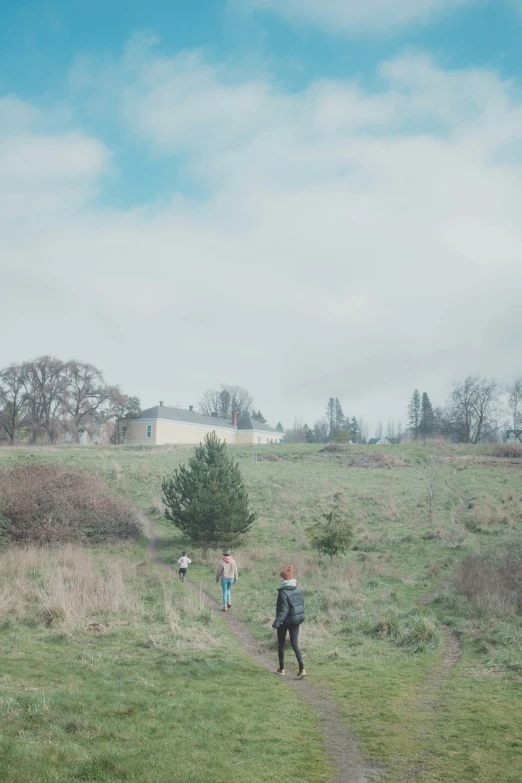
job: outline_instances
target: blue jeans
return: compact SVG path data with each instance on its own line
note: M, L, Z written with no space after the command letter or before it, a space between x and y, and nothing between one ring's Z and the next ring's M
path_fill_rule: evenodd
M231 602L231 587L234 581L233 578L221 578L221 583L223 594L223 605L225 606Z

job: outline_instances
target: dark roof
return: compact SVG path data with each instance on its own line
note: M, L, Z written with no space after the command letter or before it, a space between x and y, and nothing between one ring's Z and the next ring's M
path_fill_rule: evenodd
M159 405L143 411L137 421L144 419L166 419L174 421L212 426L218 426L223 428L234 429L232 425L231 421L218 417L207 416L193 411Z
M281 436L282 433L275 429L260 421L248 416L238 418L238 430L245 430L249 429L253 430L270 432L275 433Z
M142 411L140 416L133 421L138 421L146 419L166 419L174 421L219 427L233 430L234 428L230 420L219 417L212 417L188 410L165 406L158 405L149 409ZM238 430L246 430L248 429L276 433L280 436L280 432L257 420L250 417L242 417L238 419Z

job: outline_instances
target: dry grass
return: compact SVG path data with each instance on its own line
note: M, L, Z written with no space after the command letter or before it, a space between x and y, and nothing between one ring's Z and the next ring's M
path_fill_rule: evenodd
M67 632L83 628L93 631L102 631L113 626L147 623L148 635L146 646L155 647L167 644L170 648L179 649L203 650L216 645L216 640L206 627L210 622L210 614L202 599L190 592L174 593L173 580L160 571L153 570L136 561L132 562L100 552L95 553L78 545L71 544L57 547L39 547L32 545L7 549L0 556L0 623L35 624L49 628L60 628Z
M474 554L467 558L459 567L455 579L458 590L476 605L479 609L496 614L516 614L522 606L522 549L520 545L514 545L503 550Z
M10 616L19 621L35 619L47 626L58 624L76 625L94 617L105 617L110 615L139 616L143 615L143 605L131 580L136 574L136 567L116 558L95 558L91 552L77 545L66 545L61 547L47 548L32 546L8 549L0 555L0 617Z

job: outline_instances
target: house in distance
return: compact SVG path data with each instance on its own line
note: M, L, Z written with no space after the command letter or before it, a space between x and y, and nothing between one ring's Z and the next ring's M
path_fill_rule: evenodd
M219 440L226 440L227 444L233 445L282 443L284 434L249 416L238 417L236 413L232 413L232 420L197 413L191 407L187 410L167 406L161 401L159 405L143 411L139 417L119 422L121 442L130 445L200 444L208 433L215 432Z

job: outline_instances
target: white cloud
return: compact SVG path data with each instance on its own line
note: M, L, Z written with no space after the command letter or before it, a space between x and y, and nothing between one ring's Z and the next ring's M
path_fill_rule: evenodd
M41 352L80 356L104 367L108 376L150 404L159 399L194 403L205 387L224 381L248 385L265 414L288 425L294 413L320 417L326 398L339 395L348 412L374 420L403 417L412 387L425 388L438 403L455 379L475 370L507 377L520 373L518 343L496 327L510 310L510 331L521 337L522 231L519 216L522 188L519 141L522 129L522 106L509 85L487 71L444 71L426 57L408 56L381 65L382 92L370 94L354 82L319 81L298 94L283 94L263 74L244 80L224 65L212 67L197 51L166 59L135 47L109 79L113 106L156 155L186 160L184 176L205 187L206 199L183 198L172 185L172 202L119 211L96 208L87 200L106 170L109 154L98 140L65 131L45 136L23 123L16 134L0 138L0 149L19 149L8 189L0 191L7 204L12 189L25 199L24 224L7 225L0 244L4 283L11 291L0 316L16 336L0 348L0 365ZM81 194L71 210L70 186ZM48 205L42 222L41 202Z
M391 29L415 23L423 24L441 15L455 10L459 7L477 1L474 0L286 0L247 0L247 7L260 10L269 10L280 14L294 22L305 22L315 24L329 32L338 33L369 31L387 32ZM238 7L245 8L244 2L239 5L239 0L232 0Z

